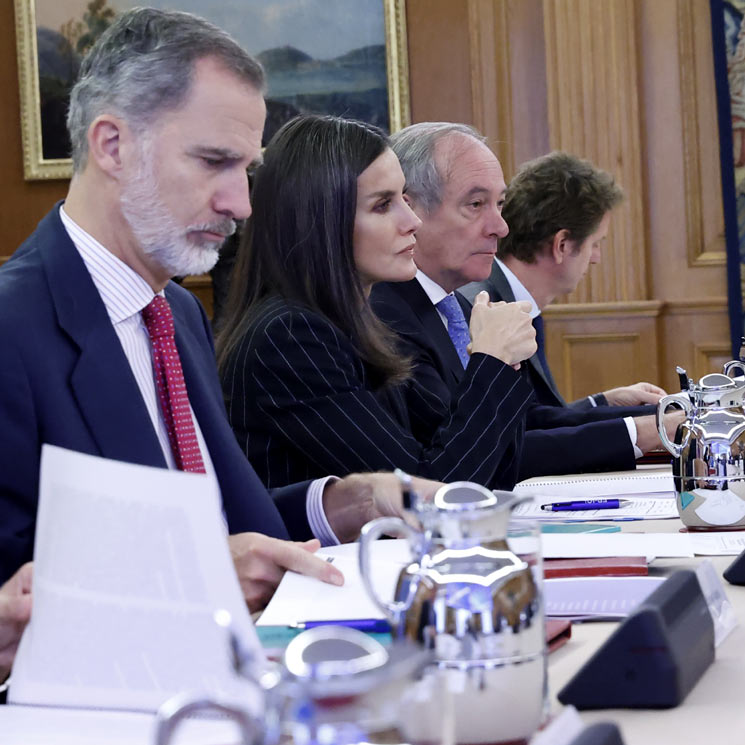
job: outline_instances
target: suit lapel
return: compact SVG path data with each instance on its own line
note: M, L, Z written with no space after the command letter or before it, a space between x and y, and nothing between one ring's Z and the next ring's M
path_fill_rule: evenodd
M59 325L79 348L79 356L71 374L70 385L82 415L103 457L148 465L165 467L165 460L145 405L127 359L98 292L81 258L63 227L56 208L39 226L39 247Z
M515 302L515 297L511 287L499 264L495 261L493 264L489 279L497 298L509 302ZM544 369L537 354L534 354L528 361L528 363L543 381L551 392L556 398L560 405L566 405L560 394L550 373Z
M424 290L416 279L402 284L404 295L421 324L424 335L428 341L427 345L439 358L443 369L458 382L463 378L464 369L453 343L439 314Z

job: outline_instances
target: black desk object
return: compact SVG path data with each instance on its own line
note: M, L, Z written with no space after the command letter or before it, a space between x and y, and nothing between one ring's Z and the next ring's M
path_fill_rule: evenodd
M739 585L745 585L745 549L739 556L735 558L728 568L724 571L723 576L730 584Z
M563 704L572 704L579 709L625 708L671 708L681 703L714 659L714 626L706 601L695 573L689 570L681 570L674 573L643 602L614 632L559 693L558 698Z

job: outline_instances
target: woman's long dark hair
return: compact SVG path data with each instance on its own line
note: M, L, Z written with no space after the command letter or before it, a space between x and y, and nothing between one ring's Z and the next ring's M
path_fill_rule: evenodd
M410 361L395 352L395 336L375 316L366 298L353 255L353 235L357 202L357 177L390 146L383 132L369 124L325 116L303 116L294 119L280 129L265 150L263 164L256 174L252 197L253 212L244 235L231 282L225 324L218 336L218 364L222 370L252 323L258 305L266 296L275 295L299 303L324 316L350 338L368 369L373 387L402 382L410 373Z

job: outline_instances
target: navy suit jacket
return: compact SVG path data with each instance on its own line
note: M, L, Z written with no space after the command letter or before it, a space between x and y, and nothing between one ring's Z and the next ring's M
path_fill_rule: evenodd
M166 468L165 458L129 364L99 294L81 258L60 221L58 204L0 270L0 479L0 583L32 556L38 494L40 450L43 442L119 461ZM227 421L216 371L209 322L194 295L171 282L165 292L173 312L177 345L182 363L188 394L215 468L230 532L256 531L283 539L289 536L277 506L241 452ZM292 533L298 538L310 537L303 507L307 485L301 484L276 495L280 509L293 517Z
M525 434L518 479L534 476L591 471L634 469L635 465L634 453L625 424L620 420L595 420L596 411L576 412L563 408L532 405L527 414L528 429ZM463 378L464 370L442 320L418 281L414 279L408 282L396 283L380 283L374 286L371 295L372 305L379 317L400 335L403 352L413 355L418 361L414 374L419 384L444 401L448 400ZM456 292L467 319L470 317L470 303Z
M587 396L567 404L557 388L550 369L545 370L536 352L528 361L529 378L535 392L537 403L547 406L568 407L577 411L593 411L593 416L599 419L651 415L655 413L656 407L648 405L621 407L608 405L605 397L601 392L592 396L597 405L594 407ZM498 263L494 261L489 278L480 282L472 282L459 289L471 304L478 293L485 290L493 302L515 302L515 297L508 280Z
M525 409L532 395L528 384L507 365L488 355L475 355L465 372L461 366L462 386L454 386L443 403L424 385L376 388L369 371L349 337L322 315L275 296L264 300L222 374L230 421L245 452L267 484L279 486L301 478L311 478L328 472L341 476L351 472L399 468L415 474L441 480L472 480L493 487L512 488L516 480ZM405 391L413 397L408 406L404 401Z

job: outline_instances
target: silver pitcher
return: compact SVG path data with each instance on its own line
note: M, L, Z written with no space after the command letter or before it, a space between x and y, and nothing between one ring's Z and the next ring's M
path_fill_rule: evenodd
M434 651L436 661L430 671L432 677L447 681L439 687L424 679L419 688L430 685L429 692L410 691L406 703L409 713L404 722L404 735L412 742L432 742L440 739L432 723L441 721L443 712L451 711L454 716L453 741L470 744L528 739L541 723L547 702L544 616L541 591L540 535L528 530L525 538L534 540L526 561L510 549L507 539L511 510L516 501L512 492L492 492L475 484L460 482L441 487L430 502L413 499L410 509L422 527L418 531L399 518L380 518L363 527L359 557L361 574L370 596L389 618L394 638L413 640ZM393 600L381 598L373 585L370 561L373 542L382 535L404 533L408 539L413 561L402 569Z
M364 633L350 628L329 625L310 629L296 636L286 648L282 665L253 665L252 654L239 650L234 635L231 639L236 672L247 681L250 689L259 689L262 703L260 709L247 707L246 702L221 699L206 693L182 694L166 702L158 713L156 725L156 745L169 745L175 730L182 720L195 714L215 713L235 721L240 729L242 745L277 745L281 742L299 745L359 745L363 743L404 742L397 728L402 695L419 677L432 655L411 642L399 642L387 647Z
M703 376L697 384L686 379L682 370L678 369L685 386L683 392L666 396L659 401L656 415L658 431L664 446L674 456L673 471L678 511L684 524L693 529L737 529L745 527L745 411L742 406L745 393L745 368L740 360L733 360L724 366L725 374L714 373ZM674 443L669 439L663 421L664 415L672 407L683 408L686 420L679 426Z

